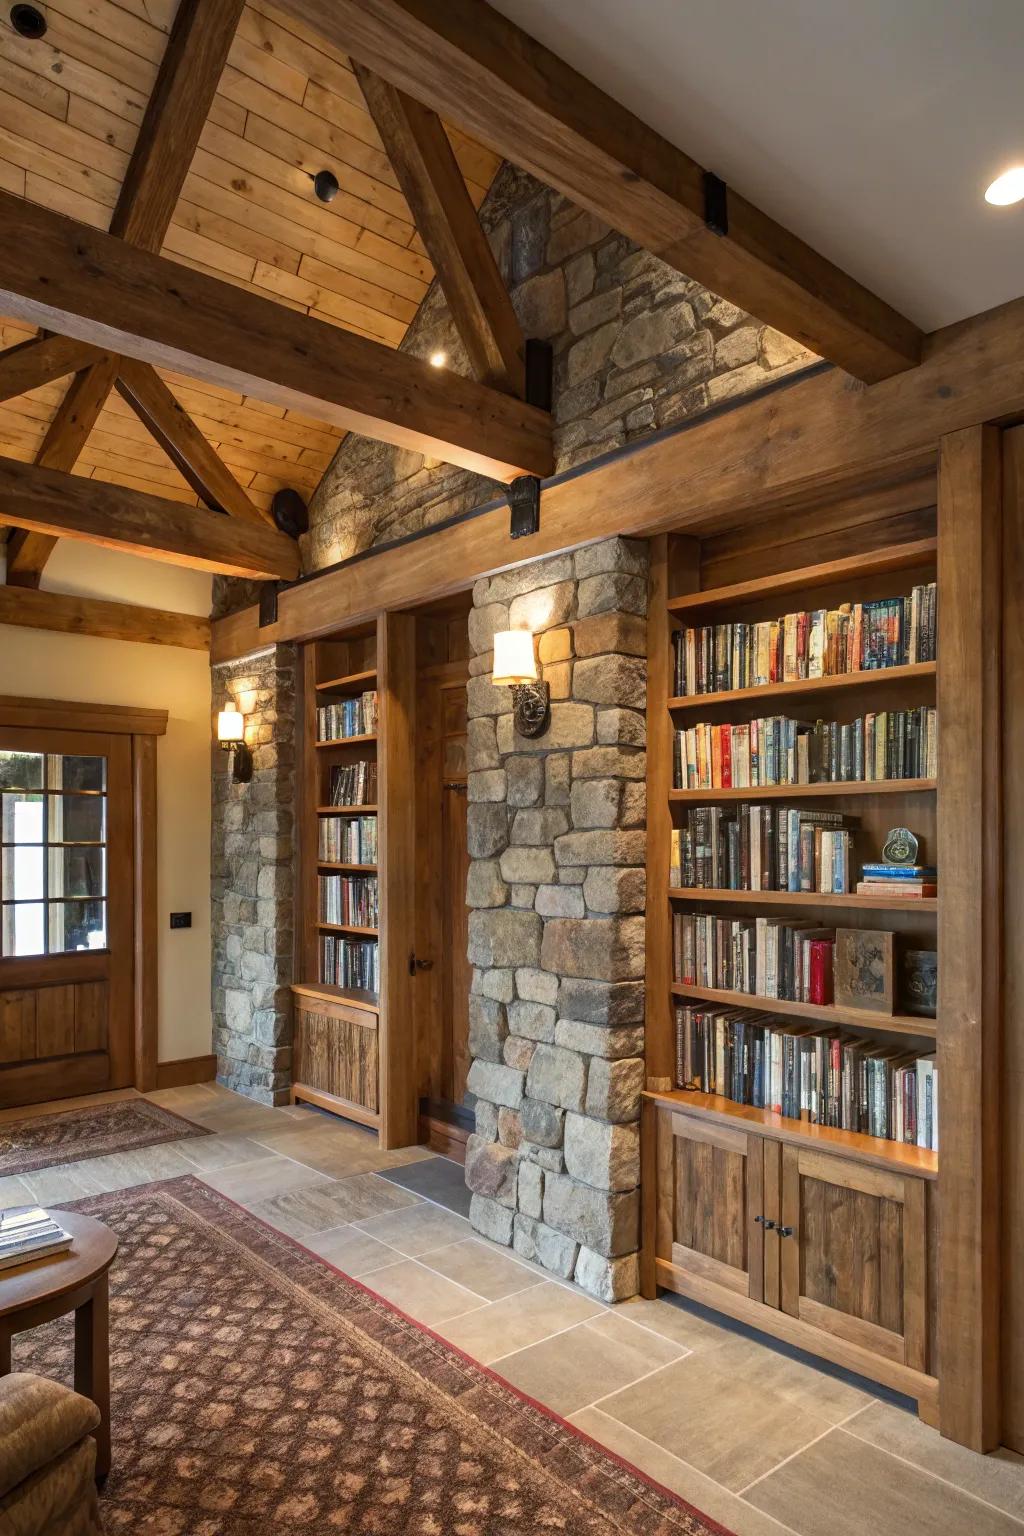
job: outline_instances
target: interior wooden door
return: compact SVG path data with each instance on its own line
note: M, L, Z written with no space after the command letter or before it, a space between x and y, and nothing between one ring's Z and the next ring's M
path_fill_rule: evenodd
M673 1267L728 1291L759 1301L764 1300L764 1143L760 1136L733 1127L721 1126L679 1114L659 1116L658 1187L671 1190L670 1202L659 1198L660 1219L667 1223L658 1240L658 1257L668 1260Z
M132 1082L133 892L131 737L82 731L0 727L0 1107L5 1108L127 1086Z
M441 991L442 995L444 1069L447 1094L455 1104L463 1103L470 1062L468 1044L471 971L468 960L468 913L466 905L466 887L469 864L467 834L467 706L465 685L461 683L441 688L443 733L442 738L442 864L441 871L442 957Z
M782 1185L780 1239L781 1309L833 1335L920 1371L927 1371L928 1278L927 1187L921 1179L795 1146L782 1149Z

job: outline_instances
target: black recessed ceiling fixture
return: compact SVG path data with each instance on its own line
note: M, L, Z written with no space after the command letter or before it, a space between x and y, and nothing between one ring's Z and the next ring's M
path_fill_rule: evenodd
M337 178L331 170L323 169L314 174L309 172L316 196L324 203L330 203L336 196L339 190L339 183Z
M10 22L15 31L21 36L35 40L42 38L47 30L47 21L41 10L34 5L26 3L17 3L12 6L10 12Z

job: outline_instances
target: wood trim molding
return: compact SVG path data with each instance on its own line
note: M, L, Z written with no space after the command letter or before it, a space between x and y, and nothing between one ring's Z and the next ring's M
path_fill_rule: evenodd
M159 1085L157 1061L159 1004L158 977L157 814L157 765L156 738L152 735L135 734L132 738L132 792L134 915L133 937L134 957L134 1046L135 1086L146 1093Z
M168 711L142 707L63 701L0 695L0 726L57 729L153 736L166 734Z
M184 1058L158 1063L156 1067L156 1078L155 1087L159 1090L189 1086L214 1081L217 1073L217 1055L210 1054L188 1058Z
M100 355L90 344L57 335L45 337L38 336L4 350L0 355L0 402L10 399L85 368Z
M211 632L210 620L202 617L105 600L43 591L27 587L8 587L0 584L0 624L131 642L164 645L197 650L209 650Z

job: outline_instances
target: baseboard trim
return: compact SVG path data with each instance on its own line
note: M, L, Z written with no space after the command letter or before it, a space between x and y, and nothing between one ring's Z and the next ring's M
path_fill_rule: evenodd
M419 1116L419 1142L427 1145L434 1152L451 1158L461 1164L465 1164L466 1154L466 1142L470 1133L462 1127L431 1117Z
M217 1068L217 1057L213 1054L158 1063L156 1070L156 1089L164 1089L187 1086L215 1080Z

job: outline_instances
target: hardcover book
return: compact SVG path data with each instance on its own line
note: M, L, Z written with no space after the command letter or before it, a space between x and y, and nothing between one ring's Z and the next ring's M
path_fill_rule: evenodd
M840 1006L891 1015L894 1010L894 936L892 931L838 928L836 932L834 981L835 1003Z

